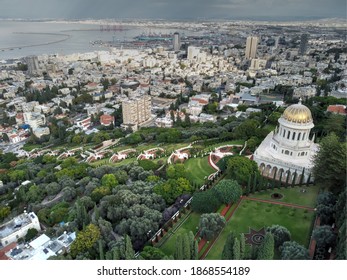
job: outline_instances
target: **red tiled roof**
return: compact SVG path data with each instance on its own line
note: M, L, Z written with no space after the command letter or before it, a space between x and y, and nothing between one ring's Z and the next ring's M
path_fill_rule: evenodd
M12 243L6 246L0 250L0 260L9 260L9 259L5 254L17 246L17 243L13 242L15 243Z
M114 118L114 117L110 115L105 114L101 116L100 117L100 123L104 125L109 125L113 122Z
M346 106L342 105L329 105L327 109L328 113L329 112L345 115L347 114L346 110Z

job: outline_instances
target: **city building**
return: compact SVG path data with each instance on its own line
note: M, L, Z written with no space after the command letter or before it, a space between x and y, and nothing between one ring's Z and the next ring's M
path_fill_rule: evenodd
M23 243L19 244L11 243L16 245L7 250L6 255L7 259L14 260L47 260L48 258L62 254L65 252L69 251L71 243L76 239L76 232L69 233L65 232L57 238L51 239L47 235L43 234L38 237L29 243Z
M347 110L345 105L329 105L327 109L327 112L330 112L334 114L345 115L347 115Z
M40 71L39 63L38 58L37 56L33 55L34 56L30 56L26 57L25 61L26 61L28 68L28 73L31 75L35 75L39 73Z
M75 125L79 128L80 128L85 131L89 129L91 125L91 117L80 117L75 120Z
M256 58L257 47L259 38L258 37L250 36L251 37L247 37L246 44L245 57L248 59Z
M103 126L110 126L111 124L114 125L114 116L106 114L104 114L100 116L100 124Z
M300 43L300 47L299 51L301 55L305 55L306 54L309 37L309 34L305 34L307 33L301 35Z
M126 125L139 125L151 119L151 96L145 95L144 96L131 99L122 102L123 118L123 124Z
M173 36L173 50L175 51L179 51L180 49L181 44L180 41L180 34L177 32L175 32Z
M45 115L39 113L31 112L24 112L23 115L24 119L24 123L27 124L34 130L41 126L45 125L46 121Z
M198 56L200 52L200 48L193 46L189 46L187 52L187 58L190 62L191 61L198 58Z
M294 179L294 183L312 181L311 170L313 166L313 158L318 149L318 145L314 143L314 135L310 140L310 131L314 126L311 111L299 101L299 103L287 107L283 114L278 120L279 126L274 131L269 133L254 153L254 159L258 164L261 174L267 177L291 183Z
M39 220L34 212L27 213L26 210L24 213L16 217L4 224L0 225L0 246L6 246L11 243L16 242L20 238L24 237L27 233L29 229L33 228L39 231L41 230Z

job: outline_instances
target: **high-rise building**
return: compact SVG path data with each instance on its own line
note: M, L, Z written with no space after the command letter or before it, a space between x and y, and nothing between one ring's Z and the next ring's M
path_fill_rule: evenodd
M246 45L245 56L248 59L256 58L256 54L258 42L259 38L257 37L249 36L251 37L247 37Z
M200 52L200 48L193 46L189 46L187 52L187 58L188 60L192 60L197 59L198 56Z
M309 39L309 34L303 34L301 35L300 44L300 50L299 50L301 55L302 55L306 54L308 41Z
M38 57L34 55L33 55L31 56L26 57L25 61L26 61L28 68L28 73L32 75L37 75L40 69L39 64Z
M177 32L175 32L173 36L173 50L175 51L179 51L180 49L181 44L180 39L180 34Z
M138 125L147 121L151 119L151 97L147 95L144 96L125 101L122 102L123 120L123 124L128 125Z

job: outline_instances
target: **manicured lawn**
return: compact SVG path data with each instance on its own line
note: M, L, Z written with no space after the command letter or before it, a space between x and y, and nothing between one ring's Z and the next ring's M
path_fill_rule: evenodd
M223 142L219 143L208 146L204 149L204 151L208 151L221 146L230 145L244 145L244 142L246 141L240 140L233 140L235 141L231 141Z
M109 158L103 159L90 163L90 165L97 167L100 166L104 165L117 166L125 165L133 162L137 160L135 156L134 158L130 158L126 159L123 160L118 162L112 163L109 162Z
M314 207L316 203L317 196L319 191L319 186L308 186L310 187L303 186L301 187L297 186L293 188L290 187L286 188L282 187L281 189L268 190L255 193L250 195L250 197L258 198L262 199L278 201L296 204L306 206ZM278 193L284 196L280 199L272 199L270 195L274 193ZM303 189L306 192L302 192Z
M207 156L204 157L195 158L191 158L189 159L184 163L187 173L188 180L192 182L194 182L200 186L204 184L205 180L205 176L207 178L210 174L215 172L215 170L209 165Z
M24 143L23 150L24 150L29 152L34 149L37 148L41 148L42 146L38 144L30 144L26 143L25 145Z
M276 224L286 227L291 233L293 240L307 247L308 245L311 227L314 216L314 212L307 211L302 209L297 209L264 203L244 200L236 211L223 230L218 239L206 257L206 259L213 259L220 260L224 245L229 232L234 231L236 235L243 233L248 233L250 227L256 230Z
M175 251L175 244L177 235L184 233L189 233L191 230L195 236L199 223L200 218L200 214L192 212L182 225L176 230L174 228L174 232L173 233L172 228L168 233L166 233L171 235L169 238L160 248L167 255L173 255Z

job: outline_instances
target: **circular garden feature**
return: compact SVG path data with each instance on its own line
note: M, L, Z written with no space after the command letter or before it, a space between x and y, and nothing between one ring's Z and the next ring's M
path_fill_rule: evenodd
M283 197L283 195L279 193L273 193L272 195L271 193L271 198L274 199L282 199Z

